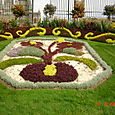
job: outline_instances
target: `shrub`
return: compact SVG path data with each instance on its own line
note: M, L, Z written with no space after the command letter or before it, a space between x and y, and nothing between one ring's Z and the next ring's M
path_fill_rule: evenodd
M0 32L4 32L4 25L3 21L0 21Z
M110 22L106 20L102 20L100 21L96 21L94 25L94 29L101 32L109 32L109 31L112 27L111 26L111 22Z
M49 27L49 18L46 17L45 19L44 17L41 23L37 23L40 25L37 26L45 27Z
M86 58L81 58L69 56L61 56L57 57L54 61L66 61L68 60L72 61L70 60L79 61L87 65L91 70L95 70L97 66L96 62L93 61L93 60Z
M16 59L12 59L6 60L2 62L0 62L0 69L4 69L11 66L15 65L28 64L41 63L42 61L43 60L38 60L34 58L18 58Z
M53 4L46 4L43 11L47 18L48 16L51 17L54 15L54 14L56 10L56 6L53 6Z
M84 15L85 14L84 11L85 10L84 5L82 2L76 2L74 5L74 10L72 10L72 18L82 18Z
M103 15L107 15L107 17L110 21L111 16L114 15L115 15L115 5L106 5L104 8L104 10Z
M65 48L63 49L63 53L68 53L69 54L76 55L77 53L77 52L76 48L71 48L73 47L69 48Z
M19 52L21 50L22 50L23 47L17 47L19 48L15 48L11 50L11 51L6 54L11 57L15 57L20 56L16 53Z
M21 24L21 27L29 27L33 24L28 20L27 20L23 23L25 24Z
M13 5L11 9L15 17L15 19L16 19L23 16L27 14L27 13L23 7L23 5L14 5L14 7Z
M26 47L24 48L18 52L16 53L20 56L31 56L42 57L44 55L44 51L38 48L32 47Z
M12 19L9 23L9 28L14 28L18 27L18 25L17 20Z

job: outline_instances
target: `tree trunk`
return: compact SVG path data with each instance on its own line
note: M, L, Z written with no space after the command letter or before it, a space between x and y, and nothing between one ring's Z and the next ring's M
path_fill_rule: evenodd
M110 20L110 15L108 15L108 20Z

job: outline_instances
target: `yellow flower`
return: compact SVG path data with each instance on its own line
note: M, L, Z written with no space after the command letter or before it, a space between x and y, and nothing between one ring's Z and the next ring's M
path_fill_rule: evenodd
M33 41L28 42L32 45L36 45L37 43L34 41Z
M112 23L111 26L114 27L115 27L115 23Z
M44 75L48 76L52 76L56 75L57 70L55 65L47 65L45 68L44 72L43 70Z
M63 38L59 38L54 41L60 43L65 42L65 39Z

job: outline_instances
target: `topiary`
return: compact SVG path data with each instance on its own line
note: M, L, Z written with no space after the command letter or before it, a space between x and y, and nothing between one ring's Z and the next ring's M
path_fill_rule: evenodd
M18 52L16 53L20 56L32 56L41 57L46 53L44 51L38 48L32 47L26 47L24 48Z

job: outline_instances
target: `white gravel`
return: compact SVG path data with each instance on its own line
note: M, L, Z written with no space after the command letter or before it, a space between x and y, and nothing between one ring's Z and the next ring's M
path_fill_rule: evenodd
M98 74L103 72L104 71L103 69L98 62L96 62L96 61L89 53L86 49L87 48L83 47L82 52L83 52L85 53L81 56L77 56L77 57L84 58L88 58L93 60L97 63L98 67L97 65L97 69L92 71L88 66L80 62L76 61L65 61L65 63L73 66L77 71L79 75L77 79L74 82L82 83L90 80ZM8 75L13 79L14 79L19 82L25 82L25 80L18 74L28 65L16 65L14 66L9 67L5 69L4 68L4 72ZM54 41L47 41L49 40L45 41L35 40L33 41L38 41L43 42L44 46L43 47L44 49L48 49L48 46ZM70 56L74 56L72 55L71 55L63 53L58 53L60 54L55 54L57 55L53 56L53 60L54 59L58 56L64 56L62 55ZM2 60L3 61L5 60L14 58L14 57L10 57L6 55L5 55ZM17 47L21 46L20 43L16 43L13 47L13 48L17 48ZM19 57L15 57L15 58L26 57L30 57L34 58L31 56L21 56ZM53 51L57 48L56 47L57 46L52 47L52 51ZM40 58L35 58L38 59Z

